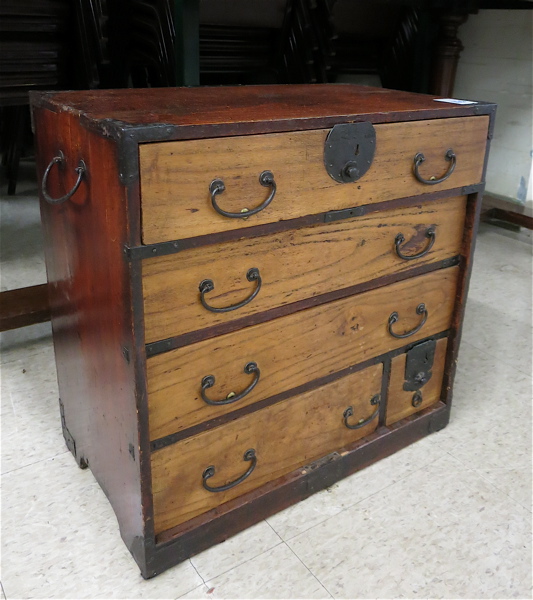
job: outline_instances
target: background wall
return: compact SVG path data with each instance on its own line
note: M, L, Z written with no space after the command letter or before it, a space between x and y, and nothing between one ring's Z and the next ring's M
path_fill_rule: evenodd
M511 10L482 10L478 14L470 15L466 23L459 29L458 36L465 48L460 57L453 97L467 99L493 101L498 104L494 137L492 141L487 176L487 193L511 199L521 204L533 205L533 111L532 100L533 42L532 37L533 11Z

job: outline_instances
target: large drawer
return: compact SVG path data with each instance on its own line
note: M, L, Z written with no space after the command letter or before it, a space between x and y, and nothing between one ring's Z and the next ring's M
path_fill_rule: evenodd
M324 165L324 143L330 130L323 130L146 144L140 146L140 165L143 243L152 243L186 238L300 217L305 215L340 209L474 184L481 181L488 126L488 116L472 117L375 125L376 145L374 158L369 170L355 183L338 183L329 176ZM240 214L243 209L252 210L264 202L272 191L259 184L259 175L266 170L273 172L276 188L275 197L265 209L246 218L229 218L218 213L212 205L209 188L212 180L221 179L226 191L216 196L216 203L225 211ZM426 160L418 168L423 179L440 178L450 170L451 162L444 158L449 149L456 154L456 168L441 184L423 184L414 176L414 156L422 152Z
M454 304L458 266L434 272L306 310L170 351L147 359L147 373L150 437L154 440L244 406L286 391L417 340L441 332L449 327ZM234 395L243 396L232 404L212 405L203 400L202 394L210 402L220 402ZM425 303L426 316L416 309ZM389 325L392 314L397 313L397 321ZM406 337L394 337L410 331L416 332ZM251 363L255 363L260 371L247 368Z
M314 390L248 415L212 430L197 435L152 453L152 486L154 509L155 531L159 533L220 505L333 451L338 451L358 439L371 433L377 426L381 387L382 365L378 364ZM205 488L203 475L208 467L214 467L214 474L204 481L210 487L228 486L251 470L250 474L239 483L224 491L210 491ZM252 449L255 457L248 454L246 461L243 456Z
M145 338L148 343L208 327L393 274L460 254L466 202L466 196L371 214L363 217L248 239L202 247L167 256L148 259L143 262L143 284L145 315ZM203 305L199 285L206 280L212 280L214 290L203 294ZM255 268L261 279L256 281L248 274ZM226 312L213 311L236 306L240 308ZM400 233L405 240L400 244L395 243Z

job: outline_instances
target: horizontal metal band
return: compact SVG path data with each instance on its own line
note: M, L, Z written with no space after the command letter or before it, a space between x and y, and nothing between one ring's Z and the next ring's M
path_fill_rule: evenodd
M140 260L179 252L181 249L179 241L171 241L154 244L130 247L125 245L124 249L124 253L129 260Z
M368 367L393 358L410 350L418 344L432 340L438 340L449 336L450 330L448 329L432 336L414 341L400 348L388 352L368 360L346 368L334 374L330 374L281 393L253 404L243 407L239 410L230 412L210 421L205 422L155 440L150 443L150 451L156 451L191 436L216 427L234 419L277 403L291 397L317 388L332 382L345 376L362 370Z

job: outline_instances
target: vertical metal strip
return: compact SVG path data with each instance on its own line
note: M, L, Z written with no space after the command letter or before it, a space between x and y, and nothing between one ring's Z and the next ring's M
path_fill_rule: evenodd
M383 361L382 385L381 388L381 397L379 419L379 427L385 424L386 413L388 400L388 393L390 381L391 369L391 364L392 360L390 357L386 357Z

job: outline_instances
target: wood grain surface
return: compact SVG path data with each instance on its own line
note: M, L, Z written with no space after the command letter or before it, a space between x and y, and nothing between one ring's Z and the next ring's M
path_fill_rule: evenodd
M124 259L122 247L128 242L127 190L120 184L116 160L117 150L114 142L90 132L79 123L79 119L68 112L56 114L46 110L34 110L38 182L52 159L61 150L65 156L65 166L51 169L47 184L48 193L54 198L59 198L71 189L77 178L76 168L82 158L88 166L88 173L71 199L59 205L51 205L41 197L41 212L53 335L60 397L64 407L65 424L75 443L73 450L78 463L89 467L111 503L119 521L121 534L128 547L136 546L135 557L142 565L145 550L137 543L146 530L144 517L146 506L142 493L147 481L141 479L139 429L134 363L124 360L123 348L133 349L131 267ZM136 461L127 450L133 448Z
M369 171L355 183L338 183L329 176L324 166L324 143L329 130L323 130L148 144L139 145L142 198L143 243L153 243L242 228L299 217L310 214L378 202L477 183L481 180L489 118L485 116L376 125L376 153ZM226 211L235 212L256 207L268 197L270 191L259 184L258 177L265 170L273 171L278 190L271 204L264 210L243 220L224 217L215 211L211 204L209 184L218 177L225 182L226 191L217 196L217 202ZM426 159L419 169L423 178L440 177L447 171L449 164L443 157L450 147L457 154L457 165L453 174L442 183L430 186L417 181L413 173L413 158L419 152L423 152Z
M442 385L446 354L447 338L437 340L431 380L419 389L422 395L422 403L417 407L412 406L413 391L407 391L403 389L406 359L407 355L403 354L392 359L391 372L387 402L386 421L387 426L420 411L438 402L441 397Z
M353 424L372 415L376 407L370 404L370 399L380 392L382 368L379 364L314 390L248 415L215 429L187 439L152 454L152 466L155 530L159 533L240 495L258 487L333 451L337 451L375 430L378 423L377 417L361 429L351 430L344 425L343 412L352 405L354 416L348 421ZM208 466L215 465L215 475L207 482L212 486L222 486L236 479L248 469L250 463L243 460L244 453L251 448L255 449L257 460L256 468L246 480L228 491L215 493L204 490L201 475Z
M158 139L162 137L204 137L215 132L234 130L239 125L243 130L260 132L276 130L310 129L310 121L354 122L354 120L393 121L427 118L445 118L456 115L477 114L478 110L489 111L494 109L494 105L480 103L464 106L443 102L436 102L432 96L394 90L349 84L333 84L305 85L281 85L190 87L175 88L96 90L45 92L31 92L33 103L59 112L67 106L72 113L83 118L86 125L108 135L113 124L128 130L137 127L141 128L145 138Z
M202 247L142 261L145 316L145 337L147 343L202 329L312 297L448 258L460 254L466 202L466 196L437 201L402 209L386 211L348 220L282 232L278 234ZM253 267L259 268L262 280L261 291L248 305L227 313L215 313L204 308L200 300L199 285L202 280L211 279L215 285L214 291L205 296L211 306L222 307L236 304L247 298L256 289L256 283L246 280L246 272ZM401 247L404 254L411 255L419 253L429 245L426 230L433 226L436 233L434 246L426 256L413 260L403 260L396 254L394 241L397 234L402 233L406 240Z
M156 439L276 394L358 363L406 344L406 339L396 339L389 334L387 325L390 314L396 310L400 319L395 325L395 332L405 332L414 328L422 318L414 312L419 303L425 302L429 315L426 323L417 334L407 339L412 342L448 329L454 302L458 267L452 267L299 312L152 357L147 360L147 377L150 432L151 440ZM204 376L214 375L216 384L206 392L211 400L223 400L232 392L237 394L249 385L253 376L244 372L245 364L255 361L262 372L258 384L246 397L232 405L210 406L201 399L201 382Z

